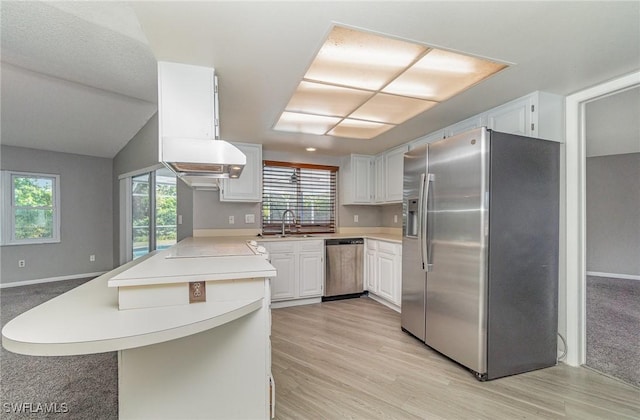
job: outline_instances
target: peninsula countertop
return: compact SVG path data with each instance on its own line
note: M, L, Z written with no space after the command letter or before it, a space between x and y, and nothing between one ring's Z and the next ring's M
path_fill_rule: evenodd
M36 307L20 315L8 323L2 330L2 344L8 350L17 353L42 356L87 354L134 348L167 341L201 332L229 322L262 307L264 297L249 296L245 299L208 302L195 305L181 305L129 310L118 310L118 286L135 284L150 284L147 279L184 281L184 266L189 267L191 277L209 281L259 278L275 276L277 271L261 255L177 258L166 258L170 250L152 253L128 263ZM117 276L123 276L122 284L110 288L108 283ZM238 240L229 240L230 243L238 244Z

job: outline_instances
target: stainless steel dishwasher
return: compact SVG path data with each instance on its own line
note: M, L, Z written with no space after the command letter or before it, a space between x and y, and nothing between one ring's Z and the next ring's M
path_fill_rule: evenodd
M364 238L346 238L344 239L327 239L325 242L326 256L324 300L330 300L361 296L363 292L363 264L364 242Z

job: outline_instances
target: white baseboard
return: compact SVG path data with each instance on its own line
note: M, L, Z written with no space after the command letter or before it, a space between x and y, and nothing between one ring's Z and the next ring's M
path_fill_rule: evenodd
M399 313L401 313L401 309L400 306L388 301L385 299L374 294L370 292L369 291L368 297L377 302L382 304Z
M100 276L108 271L100 271L102 272L84 273L71 275L46 278L30 280L20 281L0 284L0 288L6 288L22 286L60 281L67 280L86 278Z
M640 280L640 275L619 274L615 273L611 273L597 272L588 271L585 273L589 276L602 277L614 278L632 280Z
M299 299L284 301L279 301L271 302L271 308L275 309L288 307L295 306L306 305L310 304L321 303L321 297L314 298L309 298Z

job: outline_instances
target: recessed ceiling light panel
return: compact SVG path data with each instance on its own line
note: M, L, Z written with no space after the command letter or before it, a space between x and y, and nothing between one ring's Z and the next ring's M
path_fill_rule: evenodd
M384 92L441 102L467 89L482 80L506 67L506 65L464 55L441 50L431 50L423 58L383 89Z
M348 115L365 101L373 95L372 92L312 82L302 81L286 107L286 111L295 112L302 112L319 115L344 117Z
M372 98L351 114L350 117L365 120L375 121L394 124L400 124L436 105L437 102L380 93Z
M394 125L381 123L377 122L356 120L354 119L344 119L330 131L326 134L341 137L364 139L369 139L377 136L394 127Z
M424 46L338 26L335 26L331 32L305 75L305 79L375 91L382 88L428 49Z
M474 57L348 28L335 26L313 61L274 128L276 130L354 138L373 138L444 101L507 67L503 64Z
M281 131L295 132L319 135L323 135L338 123L342 118L304 114L300 113L286 112L285 110L273 129Z

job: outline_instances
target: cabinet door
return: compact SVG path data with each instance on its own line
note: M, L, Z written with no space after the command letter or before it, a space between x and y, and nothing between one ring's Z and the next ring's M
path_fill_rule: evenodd
M214 96L214 70L211 68L167 62L158 62L158 71L159 95L158 102L160 106L159 111L160 137L171 137L214 138L214 117L215 113Z
M286 253L288 254L270 254L270 263L277 269L277 276L271 279L271 295L272 301L291 299L296 298L295 283L296 279L295 260L294 254Z
M324 259L321 253L300 253L298 257L299 265L299 290L298 297L312 297L321 296L324 277L324 268L323 263Z
M432 143L439 140L445 138L445 133L444 129L442 129L417 139L410 143L409 144L409 150L412 150L425 144Z
M368 156L352 156L353 185L352 183L354 203L371 203L373 198L372 186L373 182L372 172L373 172L372 158Z
M234 143L246 156L247 162L239 178L235 179L223 179L222 188L220 195L220 201L235 202L258 202L262 201L262 145L250 144Z
M374 199L376 203L386 202L387 193L385 180L386 174L386 170L385 163L383 154L375 157L374 166L374 172L375 176L374 189L375 190Z
M483 126L484 120L484 115L479 115L467 119L448 127L445 129L447 137L450 137L467 131L473 129Z
M386 202L401 202L403 195L403 171L404 155L407 151L408 147L404 146L392 150L384 154L385 178Z
M365 286L367 290L373 293L377 293L377 277L376 257L377 251L371 249L367 249L365 255Z
M396 275L395 264L396 256L382 252L378 252L376 260L376 265L378 281L378 287L377 294L390 301L394 301L394 282Z
M488 123L488 128L501 132L526 136L531 136L531 117L532 113L531 108L531 97L525 97L493 109L487 113Z
M393 293L393 297L392 302L401 307L402 295L402 264L401 245L398 245L398 254L394 256L394 266Z

